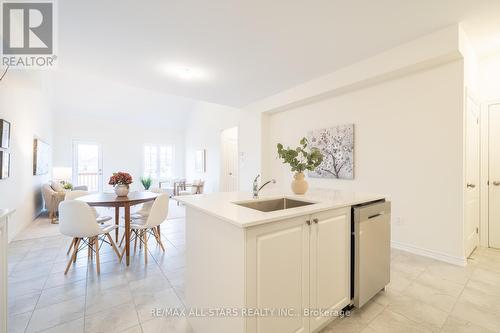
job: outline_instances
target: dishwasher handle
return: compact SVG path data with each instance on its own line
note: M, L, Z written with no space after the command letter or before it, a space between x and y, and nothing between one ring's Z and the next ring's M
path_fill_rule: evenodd
M391 214L391 203L388 201L381 202L377 202L358 207L355 207L354 212L354 221L357 222L363 221L375 218L381 215L387 214Z

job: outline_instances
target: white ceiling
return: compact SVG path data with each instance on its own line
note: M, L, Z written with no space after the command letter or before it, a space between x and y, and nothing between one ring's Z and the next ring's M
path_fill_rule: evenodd
M248 0L151 0L147 1L127 0L66 0L58 2L59 18L59 63L61 67L106 76L122 83L205 101L240 107L288 88L323 75L420 36L457 22L464 21L469 35L481 53L500 46L500 0ZM208 79L185 81L164 74L158 67L173 62L207 71Z

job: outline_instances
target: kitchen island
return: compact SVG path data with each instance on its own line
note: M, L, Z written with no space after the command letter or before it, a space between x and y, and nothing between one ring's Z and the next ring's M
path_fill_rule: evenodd
M245 333L267 332L271 333L316 332L336 318L340 311L351 303L351 206L385 199L383 195L325 190L311 190L305 195L292 195L275 193L264 195L254 200L249 192L226 192L175 198L186 205L186 275L185 282L186 304L189 321L195 332Z

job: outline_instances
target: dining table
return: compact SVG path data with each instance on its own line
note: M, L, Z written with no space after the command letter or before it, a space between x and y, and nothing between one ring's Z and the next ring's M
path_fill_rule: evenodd
M130 229L131 221L131 207L136 205L155 200L158 194L156 193L145 191L141 192L137 191L138 192L131 192L126 196L118 196L114 193L98 193L86 195L78 198L76 200L82 201L93 207L115 207L115 224L119 226L120 216L120 208L124 208L125 236L125 247L126 265L130 265L130 245L131 227ZM115 231L115 238L118 243L119 232L118 227Z

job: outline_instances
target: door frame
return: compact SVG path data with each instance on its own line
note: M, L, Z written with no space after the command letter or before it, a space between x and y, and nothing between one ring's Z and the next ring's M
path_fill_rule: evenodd
M98 170L100 170L100 174L98 178L98 192L103 192L103 158L102 145L99 141L87 140L73 139L72 142L72 183L78 186L80 184L76 184L77 178L78 178L77 173L78 173L77 168L78 163L77 158L77 152L76 148L78 144L82 144L97 145L99 150L98 163Z
M481 151L480 156L481 162L480 177L481 181L480 188L480 203L481 207L480 222L480 245L484 247L489 247L489 169L489 110L492 105L500 104L500 99L496 99L487 101L481 104L481 114L480 121L481 125L480 129L481 145Z
M218 189L220 190L222 187L222 183L224 175L224 162L223 135L224 131L236 128L237 132L237 144L236 159L237 167L236 165L237 173L236 182L237 192L240 188L240 169L241 165L240 160L240 126L238 125L228 127L224 128L219 131L219 141L220 161L220 165L219 182Z
M463 225L462 229L463 235L463 248L465 256L468 257L472 254L477 246L481 246L482 222L482 204L483 200L482 191L482 141L482 117L482 106L480 102L471 91L471 90L466 87L464 91L464 103L463 126L464 135L463 138L463 150L464 154L463 167L463 211L462 209L463 217ZM467 200L468 190L467 185L469 181L468 177L468 151L467 147L468 143L469 127L468 121L469 117L469 99L478 109L477 119L478 123L478 145L479 161L478 159L479 169L478 189L479 211L478 209L479 219L477 229L478 237L474 248L471 253L467 253L466 231L467 221Z

